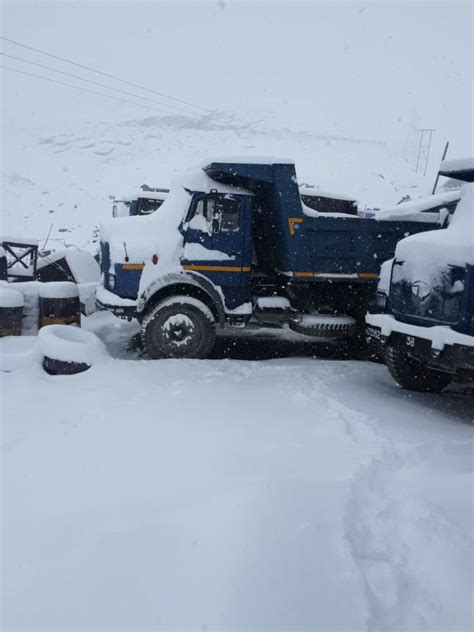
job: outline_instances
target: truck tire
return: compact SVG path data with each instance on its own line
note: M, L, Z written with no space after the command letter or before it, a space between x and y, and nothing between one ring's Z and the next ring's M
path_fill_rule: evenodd
M176 296L166 299L151 307L143 318L141 334L144 349L148 356L154 359L163 358L207 358L214 347L216 335L216 325L214 316L208 307L200 300L185 296Z
M389 371L396 382L403 388L416 391L423 392L439 393L451 383L452 379L451 375L429 368L419 362L407 353L406 350L398 346L391 345L387 345L385 352L385 361Z
M294 331L301 334L320 338L339 339L354 336L357 332L357 320L349 316L341 316L326 314L317 315L307 314L298 319L289 320L289 327Z

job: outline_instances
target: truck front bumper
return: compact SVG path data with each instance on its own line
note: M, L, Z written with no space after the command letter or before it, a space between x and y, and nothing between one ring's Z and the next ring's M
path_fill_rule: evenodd
M448 330L448 328L440 327L423 327L401 323L390 315L370 314L366 318L366 337L367 343L383 355L387 343L404 348L408 354L424 364L431 367L454 374L461 372L466 372L474 374L474 341L472 337L449 330L451 340L443 342L439 330Z
M129 299L125 299L118 296L107 290L101 285L98 286L96 298L96 306L98 310L106 310L111 312L118 317L130 320L137 317L136 302Z

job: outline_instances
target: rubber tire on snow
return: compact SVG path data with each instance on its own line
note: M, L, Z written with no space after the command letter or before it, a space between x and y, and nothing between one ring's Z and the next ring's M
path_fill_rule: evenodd
M357 325L356 321L352 322L342 323L337 321L339 317L332 317L328 315L326 320L322 320L319 324L310 325L301 323L295 320L290 320L289 325L290 329L298 333L314 337L334 339L351 337L356 335L357 331Z
M387 345L385 352L385 361L389 371L396 382L403 388L416 391L438 393L450 384L453 376L427 367L409 355L406 350L398 346L391 345Z
M49 325L39 329L38 340L40 351L43 356L43 369L51 375L72 375L83 372L91 367L95 359L106 354L104 344L91 332L72 325Z
M144 349L148 356L154 359L163 358L207 358L214 347L216 335L215 319L208 307L200 300L184 296L176 296L167 299L150 308L143 318L141 334ZM184 335L192 336L189 344L176 343L174 347L171 343L167 343L164 325L178 315L184 316L187 321L192 323L193 333L184 331ZM179 325L175 328L179 329Z

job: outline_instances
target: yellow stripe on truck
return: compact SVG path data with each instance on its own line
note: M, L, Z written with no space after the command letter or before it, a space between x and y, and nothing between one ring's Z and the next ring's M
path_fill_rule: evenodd
M145 263L123 263L125 264L121 264L122 269L127 270L141 270L145 267Z
M293 272L294 277L298 278L302 278L322 276L333 278L355 278L355 274L350 274L327 272L295 271L297 272ZM363 272L356 275L362 279L379 279L379 274L377 273Z
M202 265L187 264L182 266L183 270L198 271L223 272L251 272L251 266L238 267L240 266L224 266Z

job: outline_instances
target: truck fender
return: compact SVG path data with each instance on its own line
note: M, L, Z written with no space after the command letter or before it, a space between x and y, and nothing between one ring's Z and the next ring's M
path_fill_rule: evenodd
M197 289L200 293L204 292L206 296L208 305L214 313L221 328L223 328L225 323L225 311L223 301L221 296L212 282L201 274L193 272L173 272L165 275L155 280L142 291L137 301L136 313L139 317L151 302L155 302L161 297L166 298L174 294L183 294L186 290L186 285L191 289L190 296L194 296L196 292L193 293L191 288ZM173 285L176 289L176 292L173 291Z

